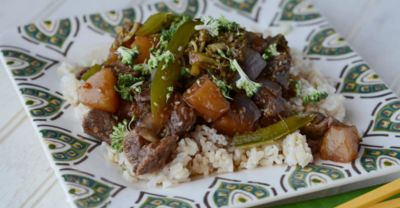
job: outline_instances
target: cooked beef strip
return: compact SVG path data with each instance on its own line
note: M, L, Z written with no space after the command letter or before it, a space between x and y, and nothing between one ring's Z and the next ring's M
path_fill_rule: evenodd
M345 163L351 162L357 158L360 139L357 129L353 126L349 126L342 123L335 123L330 126L328 130L323 137L322 142L320 149L320 155L322 159Z
M136 102L132 102L123 100L121 100L117 113L118 117L121 119L128 119L133 118L131 117L138 115L135 112L135 111L138 107Z
M137 134L136 129L128 133L124 140L124 152L126 155L129 162L131 163L136 174L140 175L157 171L163 168L171 158L171 154L176 149L178 137L174 136L168 136L163 138L157 142L149 142Z
M113 126L117 124L117 121L113 118L112 114L101 110L92 109L84 117L82 125L85 133L105 142L109 144L111 144L111 140L109 135L111 134L113 130Z
M128 160L132 166L134 171L135 170L137 165L140 161L139 153L141 149L144 145L149 144L150 142L141 137L137 132L138 131L132 130L134 131L131 131L125 136L123 146L123 150Z
M137 118L139 118L151 111L150 110L150 88L148 83L147 82L143 84L144 87L142 92L140 93L136 93L135 92L133 101L128 101L122 100L120 104L117 114L120 119L129 119L133 117L134 116Z
M159 170L165 166L171 159L171 155L173 151L175 151L177 144L178 136L167 136L160 140L160 142L154 142L150 144L145 146L140 152L140 158L142 158L141 162L138 164L136 172L138 174L143 174L153 172Z
M141 102L137 100L131 102L129 101L122 101L120 104L120 106L117 113L118 117L122 119L129 119L133 117L134 116L137 118L139 118L144 115L150 112L150 103L148 102Z
M196 121L197 116L193 108L192 108L183 101L182 97L179 93L175 93L171 101L171 110L172 108L170 115L168 123L167 121L166 131L166 135L173 135L182 136L186 133L191 130Z

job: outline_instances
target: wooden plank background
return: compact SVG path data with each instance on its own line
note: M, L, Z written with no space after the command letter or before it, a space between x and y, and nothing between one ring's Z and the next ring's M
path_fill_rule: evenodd
M0 207L52 207L56 206L60 208L67 207L66 198L44 154L37 136L28 119L4 69L0 69L0 191ZM321 12L350 43L370 65L396 93L400 95L400 49L399 51L400 41L398 37L400 33L400 15L398 11L400 7L400 1L394 0L327 0L321 1L311 0ZM106 0L38 0L34 1L20 0L3 0L0 9L0 31L9 28L13 28L17 25L48 18L57 18L122 8L133 4L134 2L127 0L110 1ZM382 182L392 177L389 177L369 182L372 184ZM346 190L342 187L334 192Z

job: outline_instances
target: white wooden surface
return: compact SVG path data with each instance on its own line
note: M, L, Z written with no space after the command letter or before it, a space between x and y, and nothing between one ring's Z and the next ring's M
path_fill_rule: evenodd
M16 207L68 207L65 196L52 171L40 145L39 140L30 124L14 89L4 70L0 68L0 206L9 208ZM336 28L382 77L387 84L400 95L400 42L399 38L400 30L400 1L396 0L327 0L321 1L311 0ZM1 4L0 11L0 26L1 30L15 27L16 25L47 18L57 18L65 16L77 15L126 7L132 3L128 0L87 0L83 1L75 0L38 0L34 1L22 0L0 0ZM375 183L391 179L389 177L381 179Z

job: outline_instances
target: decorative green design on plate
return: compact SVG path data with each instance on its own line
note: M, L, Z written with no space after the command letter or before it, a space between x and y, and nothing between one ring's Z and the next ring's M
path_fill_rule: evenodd
M134 9L130 8L129 9L125 9L120 11L111 11L102 14L100 13L89 15L89 20L92 24L93 26L102 31L108 33L112 36L116 36L116 27L119 26L123 25L124 19L128 19L134 21L136 18L136 14Z
M140 192L139 197L136 202L137 206L134 207L146 208L150 208L163 207L167 208L169 207L173 208L177 207L182 208L193 208L197 207L198 203L197 205L193 200L181 197L171 197L155 194L144 192Z
M85 156L86 153L91 145L91 144L75 137L69 135L63 132L57 130L47 129L40 130L43 138L48 142L48 147L51 152L53 159L58 162L64 162L75 161L80 159Z
M60 111L61 108L65 101L61 98L48 92L38 89L31 88L27 87L23 87L21 88L20 89L21 93L25 98L25 104L30 108L30 112L33 117L49 117L56 114L56 113Z
M258 1L259 0L243 0L239 1L235 0L219 0L221 3L231 8L247 13L252 13L253 10Z
M341 179L346 177L345 175L340 169L332 167L310 164L303 168L299 166L296 167L296 168L291 174L288 179L289 185L295 190L300 189L298 188L303 188L316 184L327 183L329 179L334 180Z
M199 9L199 2L197 2L201 0L189 0L185 1L166 1L155 3L155 8L160 12L173 12L175 13L187 15L191 17L195 17Z
M281 20L286 21L307 21L319 18L322 16L315 10L315 8L313 5L306 1L300 0L291 0L287 1L283 8L281 18Z
M29 24L25 26L24 25L24 30L27 35L31 38L32 38L40 42L58 47L58 48L62 48L66 40L71 33L72 27L72 23L70 19L62 19L58 21L45 21L40 23L34 24Z
M345 78L344 79L344 84L341 90L342 93L358 93L362 94L373 93L385 90L387 89L387 86L382 82L377 74L371 70L367 64L358 64L360 65L353 66L347 73Z
M383 106L378 112L375 119L375 122L373 130L376 131L380 131L398 133L400 132L400 100L397 100L390 102Z
M248 202L257 200L265 198L271 196L269 189L266 185L255 183L245 183L233 180L226 179L220 178L216 178L214 184L212 188L213 189L207 199L209 203L210 203L217 207L228 206L226 207L243 205Z
M91 178L83 176L72 174L64 174L62 176L69 187L69 193L75 198L74 202L78 207L82 208L93 207L97 207L101 205L106 202L110 195L110 193L113 189L113 187L106 185Z
M45 67L47 63L43 60L38 59L25 53L19 51L8 49L4 49L0 51L4 54L7 67L11 70L13 76L18 77L31 77L37 75L44 70Z
M338 56L350 53L352 52L352 50L347 44L345 40L336 33L334 29L330 28L326 28L316 33L311 40L309 44L308 55L315 55L334 56Z
M386 167L390 167L396 165L400 165L400 151L392 149L379 149L365 148L362 156L361 157L360 162L363 168L368 172L374 171L378 169L378 168L381 169Z
M225 206L244 203L251 201L254 195L258 199L264 198L269 196L268 190L258 185L249 184L245 184L232 182L222 182L219 186L217 190L213 194L213 199L217 206Z
M180 199L171 198L167 197L156 196L150 195L152 196L148 196L144 201L140 203L139 207L142 208L153 208L162 207L169 208L167 207L176 208L191 208L195 207L191 205L191 204Z

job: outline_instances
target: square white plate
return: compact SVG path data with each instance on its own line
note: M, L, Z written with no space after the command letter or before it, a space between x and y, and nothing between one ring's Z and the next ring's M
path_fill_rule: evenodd
M380 80L378 76L348 44L308 2L300 0L269 1L265 0L190 0L177 3L173 1L165 3L159 0L144 1L135 7L122 10L41 22L21 26L13 30L5 31L0 37L1 61L15 85L35 128L40 136L45 151L65 191L76 207L155 207L161 205L168 207L193 207L240 206L258 205L274 201L373 178L400 171L400 99ZM344 95L348 121L356 125L363 135L363 140L358 158L354 163L344 164L327 161L318 161L304 168L277 166L207 177L166 189L158 188L150 188L129 182L122 177L119 168L105 160L103 152L98 141L83 133L80 122L73 110L60 93L60 76L55 72L62 62L77 64L87 61L93 49L110 45L115 34L114 26L120 25L124 17L142 21L156 11L171 11L197 17L205 15L218 16L222 15L241 24L250 30L259 30L285 28L290 47L303 52L305 59L311 60L315 68L337 81L336 90Z

